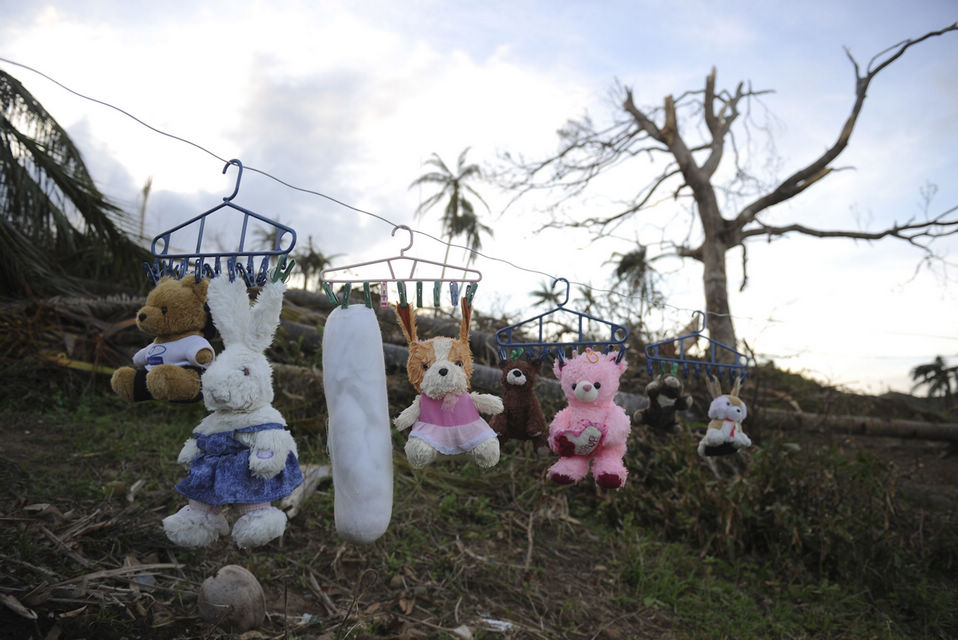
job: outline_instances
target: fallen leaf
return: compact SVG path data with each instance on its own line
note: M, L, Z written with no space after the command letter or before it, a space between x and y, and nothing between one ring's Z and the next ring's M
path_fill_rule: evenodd
M31 620L36 620L38 616L35 612L21 604L17 598L11 595L0 593L0 602L9 609L21 617Z

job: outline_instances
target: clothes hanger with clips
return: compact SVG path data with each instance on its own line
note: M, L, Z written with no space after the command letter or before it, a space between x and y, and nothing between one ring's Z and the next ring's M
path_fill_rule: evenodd
M556 278L552 284L553 289L559 281L566 283L565 299L554 309L498 330L495 335L500 359L504 361L509 357L510 350L515 351L531 360L540 361L550 354L559 359L560 363L564 361L564 350L568 347L577 349L581 347L593 348L602 347L608 352L618 345L619 351L615 362L619 362L624 358L629 331L627 327L577 311L565 308L569 298L570 282L564 278ZM566 314L575 317L577 334L576 340L549 341L545 339L544 326L546 319L558 314ZM609 339L590 339L585 333L589 325L585 323L595 323L609 329ZM522 341L514 336L514 332L523 328L530 328L534 326L533 333L539 339L531 341Z
M238 193L244 165L237 159L230 159L223 168L224 175L231 165L237 166L238 172L233 192L223 198L223 202L181 224L159 234L153 239L151 250L154 260L153 264L143 263L147 275L154 284L163 276L172 276L178 279L185 277L192 270L198 282L203 277L216 277L225 271L231 281L238 275L244 279L249 287L264 285L269 280L287 279L296 263L288 257L296 242L296 232L291 228L236 204L232 201ZM231 209L243 213L242 224L236 251L202 251L204 233L209 216L222 209ZM274 231L275 236L272 249L251 249L245 246L251 218L263 223ZM195 247L194 252L171 252L174 233L196 226ZM278 261L273 274L269 275L270 260L275 257ZM257 270L255 259L262 259ZM283 247L288 238L288 246Z
M691 333L647 345L645 349L647 358L647 371L651 377L656 374L656 364L662 373L682 374L686 379L691 372L698 378L704 370L707 376L721 379L724 374L730 382L737 377L740 381L745 379L750 361L749 357L722 343L701 334L706 328L706 315L700 311L694 311L693 319L698 315L701 319L701 327ZM707 340L706 360L691 358L687 353L687 345L699 339ZM730 356L731 362L720 361L721 353ZM674 345L677 341L679 345L677 355Z
M401 306L408 305L407 283L415 282L417 306L423 307L423 281L433 281L433 306L440 306L441 285L447 282L450 286L450 294L454 307L458 304L460 285L465 285L465 295L470 304L482 275L481 271L467 267L452 265L405 254L413 245L414 233L407 225L397 225L392 232L393 237L399 229L409 232L409 244L395 256L324 269L320 275L323 288L331 302L336 305L348 306L350 290L353 284L363 284L365 306L372 308L371 283L380 283L381 306L387 306L387 283L397 283ZM339 300L331 287L335 284L343 284L343 299ZM447 276L447 271L452 271L457 277Z

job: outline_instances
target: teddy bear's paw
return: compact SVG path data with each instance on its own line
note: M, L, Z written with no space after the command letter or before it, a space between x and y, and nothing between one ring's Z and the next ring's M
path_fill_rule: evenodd
M131 403L134 402L134 381L136 373L134 369L130 367L121 367L114 371L110 382L112 390L120 397L124 400Z
M436 450L420 438L410 437L405 446L405 453L410 464L415 468L423 468L434 460L437 454Z
M551 481L560 484L574 484L583 478L587 473L589 462L588 458L569 457L567 458L562 458L552 465L548 471L547 476Z
M617 489L624 485L625 479L625 473L622 474L610 472L603 472L595 476L595 482L600 487L608 489Z
M146 375L146 386L153 398L158 400L178 402L185 401L190 401L200 398L200 376L194 371L174 365L162 364L153 367Z
M752 442L750 438L740 429L738 431L732 439L732 444L738 448L746 448L751 446Z
M576 433L572 431L561 432L555 436L556 452L562 457L587 455L596 450L602 440L602 433L600 429L593 425L589 425L580 432Z
M282 535L286 529L287 517L283 511L271 506L266 506L244 514L233 525L232 536L240 548L247 548L260 546Z
M216 540L219 536L228 534L230 530L228 523L225 518L219 510L209 511L194 509L187 505L174 514L164 518L162 522L165 534L175 545L187 547L200 547L209 545Z
M471 452L472 457L480 468L490 468L496 465L500 458L500 450L498 438L491 438L477 445Z
M551 471L548 474L548 478L555 483L564 485L573 484L577 481L576 479L564 474Z

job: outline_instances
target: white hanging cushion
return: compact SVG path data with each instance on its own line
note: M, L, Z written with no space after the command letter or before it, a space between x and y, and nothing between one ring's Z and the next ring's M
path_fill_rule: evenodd
M393 491L392 447L388 409L385 368L381 332L373 310L362 305L352 305L346 308L336 307L328 317L323 336L323 365L324 387L329 416L328 431L328 448L331 459L334 490L334 511L337 534L348 542L371 543L385 532L391 518Z

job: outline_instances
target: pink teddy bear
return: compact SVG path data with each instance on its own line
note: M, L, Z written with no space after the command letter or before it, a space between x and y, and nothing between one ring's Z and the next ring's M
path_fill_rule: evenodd
M556 360L553 369L569 404L557 414L550 425L548 442L551 449L561 457L548 471L548 477L559 484L571 484L583 479L589 470L590 460L594 461L592 472L598 486L611 489L621 488L628 474L622 460L626 450L626 441L631 429L630 421L623 408L613 402L619 386L619 380L627 365L624 359L616 363L617 353L600 354L588 348L582 355L573 354L570 360L563 362Z

